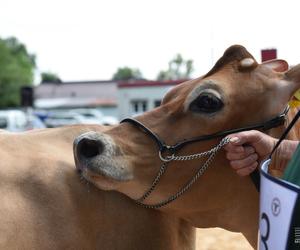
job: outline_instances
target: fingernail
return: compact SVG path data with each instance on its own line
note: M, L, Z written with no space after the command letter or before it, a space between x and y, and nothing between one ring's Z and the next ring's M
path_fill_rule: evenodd
M230 137L230 142L235 143L239 142L241 140L237 137L232 137L231 139Z

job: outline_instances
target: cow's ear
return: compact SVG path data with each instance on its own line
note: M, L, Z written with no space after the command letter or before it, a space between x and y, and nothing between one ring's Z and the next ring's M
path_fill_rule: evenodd
M300 82L300 64L297 65L293 67L288 71L285 74L285 78L288 80L295 82Z
M262 65L264 65L268 67L277 72L285 72L289 69L289 65L288 64L285 60L279 59L273 59L275 60L271 60L263 62Z

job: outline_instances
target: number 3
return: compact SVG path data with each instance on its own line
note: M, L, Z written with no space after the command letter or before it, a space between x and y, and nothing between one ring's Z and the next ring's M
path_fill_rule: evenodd
M268 217L266 213L262 213L261 220L265 220L266 222L266 233L263 237L263 235L261 235L261 240L265 248L265 250L268 250L267 239L268 241L270 230L270 222Z

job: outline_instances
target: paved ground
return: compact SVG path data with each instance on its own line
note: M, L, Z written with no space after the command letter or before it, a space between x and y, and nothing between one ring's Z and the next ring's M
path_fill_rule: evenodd
M211 229L197 229L197 250L253 250L253 249L243 236L242 234L236 233L232 233L222 229L218 228L213 228Z

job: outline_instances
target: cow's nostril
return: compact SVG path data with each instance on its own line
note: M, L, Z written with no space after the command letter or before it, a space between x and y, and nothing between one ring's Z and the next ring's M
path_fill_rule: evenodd
M102 154L103 150L104 150L104 146L102 142L98 140L95 140L84 138L79 142L78 146L78 150L79 154L86 158L92 158L98 155Z

